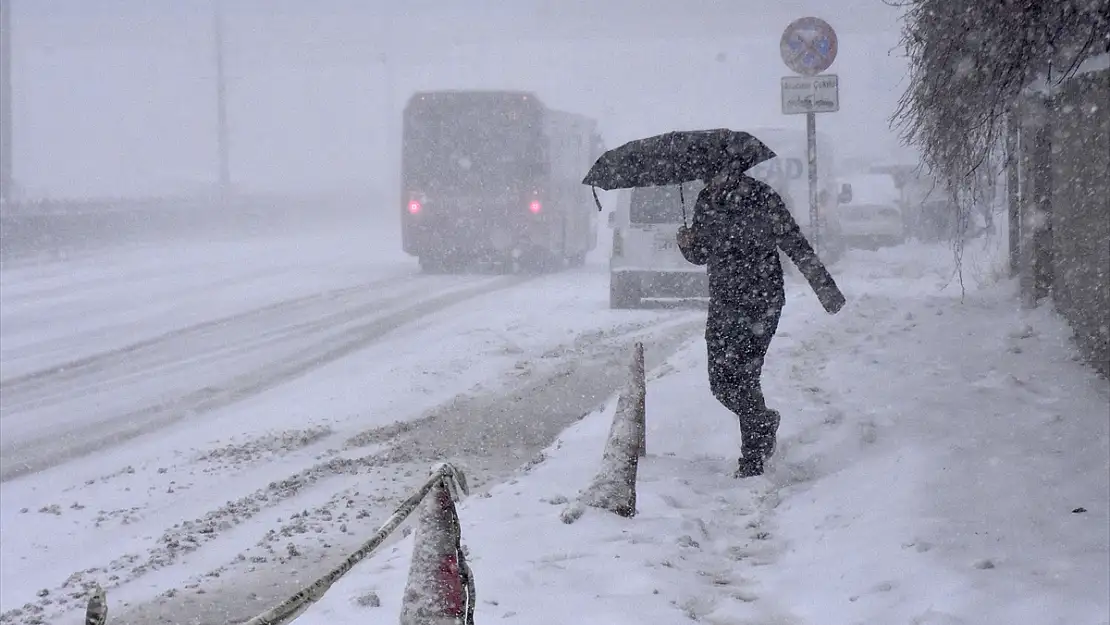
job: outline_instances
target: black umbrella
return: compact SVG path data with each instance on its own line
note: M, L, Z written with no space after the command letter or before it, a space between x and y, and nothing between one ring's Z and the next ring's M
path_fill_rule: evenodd
M708 130L676 131L632 141L606 152L600 156L583 180L583 184L608 190L627 188L679 185L697 180L707 181L720 170L727 168L742 172L776 156L774 152L757 138L746 132L722 128ZM684 222L685 218L684 198L682 198Z
M746 132L723 129L690 131L675 131L626 143L601 155L584 178L582 183L608 190L626 188L675 185L696 180L704 180L726 166L743 172L777 155L757 138Z

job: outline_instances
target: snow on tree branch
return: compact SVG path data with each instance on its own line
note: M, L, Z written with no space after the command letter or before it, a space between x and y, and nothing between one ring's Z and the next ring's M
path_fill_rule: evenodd
M957 188L975 185L975 172L1001 148L1005 116L1023 88L1041 74L1059 82L1071 76L1084 58L1110 49L1110 3L1106 0L1058 0L1050 3L1039 0L906 0L895 3L905 8L902 42L910 62L910 81L892 120L900 127L903 139L920 147L926 165Z

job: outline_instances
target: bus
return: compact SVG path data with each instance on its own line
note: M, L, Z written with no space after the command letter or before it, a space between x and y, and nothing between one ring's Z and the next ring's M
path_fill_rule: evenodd
M510 271L545 271L580 265L597 244L598 218L592 194L580 181L603 148L596 121L585 116L549 109L533 93L521 91L450 90L418 92L409 99L403 113L402 146L402 244L404 252L417 258L425 272L456 272L491 264Z

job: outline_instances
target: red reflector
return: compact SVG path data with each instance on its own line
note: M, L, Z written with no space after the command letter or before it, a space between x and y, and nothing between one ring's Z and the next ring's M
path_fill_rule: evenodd
M457 556L453 554L444 557L439 564L437 584L439 586L438 590L445 604L441 607L454 616L464 616L466 612L467 595L462 582L462 578Z
M534 214L538 214L542 208L542 203L538 200L533 200L529 205L529 210Z
M419 201L413 200L408 203L408 210L410 214L418 214L421 210L421 205Z

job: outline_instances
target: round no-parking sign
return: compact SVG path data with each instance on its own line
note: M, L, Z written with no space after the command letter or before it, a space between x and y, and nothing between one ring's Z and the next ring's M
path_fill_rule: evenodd
M783 32L780 42L780 52L783 60L789 69L803 76L814 76L828 69L836 58L838 42L834 29L824 20L814 17L804 17L791 22Z

